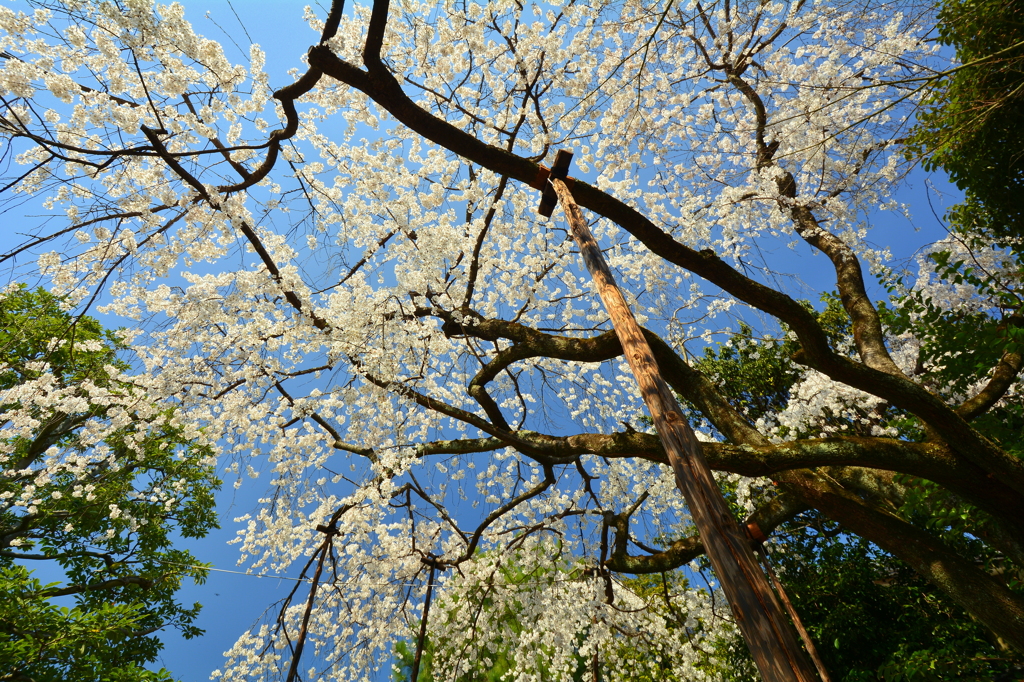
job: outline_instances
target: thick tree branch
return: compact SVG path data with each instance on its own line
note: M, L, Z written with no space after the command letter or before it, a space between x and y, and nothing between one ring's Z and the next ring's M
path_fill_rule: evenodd
M776 444L752 445L707 442L702 444L708 464L714 469L751 477L777 477L785 471L810 467L859 467L864 469L903 473L936 482L994 517L1020 542L1024 545L1024 498L1016 490L991 476L983 469L959 457L947 446L940 443L916 443L884 438L851 437L799 440ZM657 435L637 432L623 432L608 434L585 433L566 436L553 436L531 431L519 430L514 432L520 450L529 456L540 453L537 462L568 463L586 453L610 458L637 457L664 464L667 460ZM511 444L508 438L491 438L438 441L420 447L420 456L439 454L466 454L500 449Z
M698 536L688 536L675 541L665 550L655 554L640 556L627 554L627 543L629 536L627 515L621 514L615 516L614 521L616 533L614 549L605 566L613 571L637 575L670 571L689 563L705 552L704 544ZM743 524L747 527L754 526L765 536L769 536L778 526L794 517L808 508L799 498L785 493L774 498L755 511Z
M370 373L362 373L367 381L376 386L411 400L420 406L473 426L486 433L503 441L506 447L512 446L542 463L549 464L570 463L573 457L566 457L560 452L552 450L549 445L521 437L523 432L505 430L465 410L458 408L397 382L383 380ZM358 367L359 363L353 359L353 366Z
M445 321L441 330L449 336L464 335L494 341L503 338L513 341L513 345L498 352L492 360L477 373L470 383L470 393L492 380L503 370L515 362L534 357L543 357L579 362L602 362L622 355L621 345L613 330L594 337L577 338L547 334L518 323L502 320L484 319L477 315L467 315L457 321L449 314L433 310L424 313L439 315ZM709 379L688 365L670 345L653 332L643 328L644 335L650 345L663 376L673 389L695 405L716 428L733 442L738 444L765 445L768 441L736 409L732 407Z
M798 233L806 241L826 254L834 265L841 300L852 322L855 344L862 359L867 366L899 377L905 376L894 363L885 346L885 340L877 310L867 293L859 260L847 244L820 226L812 211L797 201L795 180L792 174L779 168L781 172L776 181L781 195L788 200L784 205L792 217ZM766 145L765 134L768 122L765 104L757 91L734 71L730 70L728 74L729 81L744 97L754 111L756 120L755 139L758 169L778 166L773 157L778 145Z
M1007 351L1002 356L992 372L991 378L982 390L956 408L957 414L965 420L970 421L986 412L1000 400L1014 383L1024 367L1024 354L1012 351Z
M363 60L368 70L372 73L378 70L387 71L381 60L381 52L389 11L389 0L374 0L363 51Z
M332 0L331 8L326 19L320 41L321 45L322 44L333 38L337 33L340 26L340 21L344 10L345 0Z
M786 472L778 477L787 489L847 528L903 560L922 576L931 582L999 636L1019 650L1024 651L1024 598L1011 592L1004 584L949 550L939 541L894 515L872 508L829 476L803 469Z
M87 412L82 414L70 415L57 414L41 427L26 451L25 456L16 463L12 470L17 471L26 469L32 464L51 447L97 414Z
M907 379L836 354L830 347L826 336L811 312L792 298L745 276L727 264L710 250L697 251L678 242L633 208L580 180L575 180L572 189L575 202L611 220L634 236L655 254L710 281L741 300L778 318L796 333L802 347L798 360L822 372L833 379L871 393L919 417L945 439L963 456L982 464L1018 490L1024 493L1024 462L1011 457L978 434L947 405L922 387ZM486 144L422 109L406 96L397 80L381 65L368 73L340 59L327 46L316 46L309 51L309 61L326 74L363 92L405 125L422 136L481 166L539 188L547 175L546 168L494 146ZM857 279L851 265L851 281ZM861 335L870 339L869 330Z

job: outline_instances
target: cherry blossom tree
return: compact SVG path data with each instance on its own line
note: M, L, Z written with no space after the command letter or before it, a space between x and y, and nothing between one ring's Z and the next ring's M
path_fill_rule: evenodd
M988 628L1003 646L1024 648L1024 600L1007 581L1024 559L1024 471L1013 436L984 425L1020 415L1019 266L1012 253L965 240L924 247L917 274L899 274L869 235L878 210L893 210L905 157L900 145L923 79L942 66L926 40L931 9L908 0L737 2L375 3L307 12L311 48L289 84L269 83L262 47L251 45L246 65L233 64L220 44L196 34L177 4L35 0L27 12L1 8L4 195L11 206L38 200L53 213L3 257L15 277L42 276L62 297L125 319L140 362L138 381L152 399L167 400L232 472L269 475L270 492L239 530L240 561L251 569L289 572L304 579L266 622L240 637L220 675L226 679L369 679L400 640L443 641L452 655L431 665L445 680L476 669L499 649L514 663L509 675L572 677L582 659L603 679L630 678L669 665L681 679L712 677L707 644L729 631L728 612L706 587L675 579L660 593L632 591L620 578L682 568L704 553L625 363L559 215L545 221L535 210L555 150L576 151L572 194L585 211L672 388L691 406L708 457L756 537L811 509L897 557ZM790 343L792 385L763 411L694 365L703 347L731 340L771 349ZM803 278L837 294L850 334L827 334L817 310L781 274L789 247L802 254ZM1009 569L998 575L945 536L979 539ZM987 329L986 343L951 348L946 330ZM962 520L920 523L920 510L960 509ZM871 294L877 277L891 287L894 301L881 308Z

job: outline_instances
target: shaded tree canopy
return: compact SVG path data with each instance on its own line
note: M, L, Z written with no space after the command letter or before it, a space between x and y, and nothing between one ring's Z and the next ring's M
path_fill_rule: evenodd
M951 216L954 225L965 224L968 234L987 229L1003 239L1018 240L1024 235L1024 215L1020 198L1024 192L1024 24L1020 19L1021 7L1011 0L948 0L942 3L938 19L939 43L954 48L960 65L939 81L927 100L911 142L911 148L924 156L926 167L944 169L968 198Z
M996 649L1024 649L1024 598L1014 577L1024 558L1024 467L1019 456L1020 414L1020 269L1012 254L983 240L921 244L921 257L904 272L871 235L880 211L893 210L905 162L903 140L917 102L905 85L944 67L925 39L936 21L931 6L910 1L653 3L374 3L307 12L311 47L290 84L269 83L262 48L252 44L237 66L222 46L194 32L179 6L131 2L25 2L34 12L0 9L6 200L43 202L53 213L2 259L18 277L41 277L72 306L96 305L132 326L124 338L140 358L134 382L151 400L172 403L178 420L231 471L268 476L271 490L240 531L241 558L253 569L287 571L304 579L266 622L240 637L221 672L224 679L366 679L423 618L427 591L450 604L483 591L531 625L516 632L466 606L422 625L461 654L431 662L445 680L477 669L478 643L502 634L514 675L573 676L581 655L608 679L629 679L621 642L671 661L679 677L711 677L706 646L728 628L728 612L707 586L680 580L660 598L685 617L674 628L661 605L620 581L686 567L703 552L621 354L562 223L536 215L538 196L557 148L576 151L572 193L584 210L672 388L691 405L708 460L734 490L736 512L765 536L807 509L894 556L992 634ZM786 356L780 391L770 399L737 385L756 375L762 352ZM753 346L731 358L738 371L720 377L699 364L705 347L741 341ZM506 576L550 576L531 591ZM782 273L797 267L813 293ZM831 308L816 302L835 291Z

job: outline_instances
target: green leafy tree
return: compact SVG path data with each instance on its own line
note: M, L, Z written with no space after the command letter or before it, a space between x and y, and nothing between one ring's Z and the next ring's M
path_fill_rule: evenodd
M801 347L785 328L781 340L768 336L756 337L750 325L740 321L737 329L728 340L718 346L705 348L703 356L694 363L696 368L717 383L732 399L745 416L755 422L784 409L789 401L791 388L803 371L791 358ZM824 309L814 314L831 344L841 348L849 346L850 321L836 295L828 294L823 297ZM714 429L712 425L693 404L683 400L690 421L701 428ZM804 304L813 311L809 303Z
M1007 679L1024 664L1024 659L902 562L817 512L808 510L778 527L772 559L788 594L814 640L833 678L850 682ZM943 311L937 302L919 295L896 297L881 309L891 333L912 332L923 341L919 353L919 370L924 380L947 390L966 368L997 360L1004 347L1007 326L983 311L970 314ZM1013 590L1021 588L1021 560L993 548L995 527L983 512L928 480L896 474L885 488L858 491L906 520L942 538L943 542L1003 579ZM781 339L755 339L743 323L731 340L708 350L696 365L727 391L752 421L785 410L802 371L791 359L797 347L783 334ZM845 434L869 433L878 428L893 429L902 438L921 441L928 436L917 420L887 406L867 412L862 410L827 414L815 424ZM1021 450L1021 401L1011 397L978 422L990 437L1013 453ZM851 349L848 320L835 297L828 294L817 317L836 349ZM750 679L742 674L749 654L728 636L716 644L716 659L722 679ZM936 270L948 280L967 278L973 286L995 286L963 263L949 263L939 254ZM778 494L770 486L753 489L752 496L766 499ZM775 432L803 438L819 434L789 433L786 424L777 424Z
M910 147L924 157L926 168L946 170L960 189L966 192L966 200L950 213L951 223L966 228L986 228L1002 238L1024 236L1024 109L1024 28L1020 3L1015 0L943 0L938 19L939 43L954 48L962 66L939 81L919 119L919 124Z
M897 559L814 514L808 514L781 530L782 552L773 554L787 591L834 678L851 682L882 680L991 680L1012 670L1014 661L1021 663L1020 657L1003 651L991 635L943 595Z
M151 672L143 667L154 661L161 646L155 634L166 627L178 628L186 638L202 633L193 624L200 605L185 606L175 601L175 593L185 578L201 581L206 573L189 552L173 548L174 534L199 538L216 526L213 493L218 486L208 449L196 445L185 427L175 422L173 410L153 404L131 386L121 342L92 318L71 316L61 300L40 289L10 288L0 300L0 579L0 680L80 680L168 680L167 671ZM65 580L44 584L32 575L35 566L57 565Z

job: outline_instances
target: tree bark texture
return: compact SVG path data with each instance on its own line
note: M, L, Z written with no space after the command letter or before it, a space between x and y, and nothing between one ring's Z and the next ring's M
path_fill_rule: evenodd
M551 177L550 182L558 196L595 287L609 315L675 474L677 485L684 495L709 557L756 664L766 682L812 682L817 678L755 558L747 538L733 517L712 475L693 431L683 416L671 389L661 376L654 355L615 281L566 183Z

